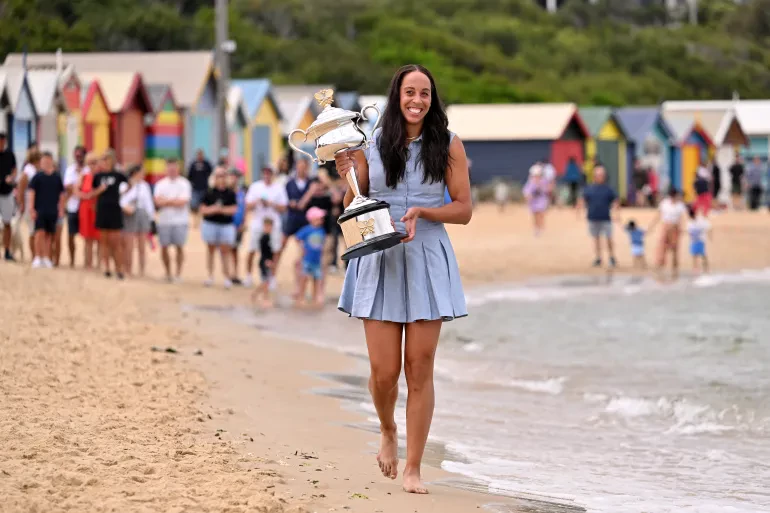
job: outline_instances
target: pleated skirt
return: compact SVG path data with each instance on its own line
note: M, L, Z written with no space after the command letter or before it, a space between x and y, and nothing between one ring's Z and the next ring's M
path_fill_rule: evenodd
M391 248L350 261L346 273L338 309L355 318L405 323L423 320L442 320L447 321L467 315L466 301L461 282L458 265L451 243L443 225L438 224L427 229L418 225L416 236L411 242L399 244Z

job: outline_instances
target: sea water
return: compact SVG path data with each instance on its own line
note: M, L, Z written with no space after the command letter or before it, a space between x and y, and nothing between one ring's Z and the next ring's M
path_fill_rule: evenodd
M468 292L469 317L444 324L436 365L436 409L430 439L447 447L441 467L464 476L488 492L517 497L540 497L580 506L591 512L624 513L696 512L701 513L757 513L770 511L770 271L685 279L673 284L659 284L651 280L579 278L511 286L495 286ZM355 354L366 355L359 322L333 310L297 319L283 308L259 317L258 326ZM376 415L364 390L344 396L368 413L368 421L376 425ZM401 435L406 427L403 400L396 411ZM362 357L358 382L362 387L368 367Z

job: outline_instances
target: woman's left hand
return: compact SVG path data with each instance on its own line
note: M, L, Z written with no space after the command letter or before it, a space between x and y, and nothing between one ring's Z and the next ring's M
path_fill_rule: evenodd
M403 238L400 242L407 243L413 240L415 235L416 227L416 222L420 215L420 209L417 207L412 207L407 210L405 215L401 218L401 222L403 222L407 233L407 237Z

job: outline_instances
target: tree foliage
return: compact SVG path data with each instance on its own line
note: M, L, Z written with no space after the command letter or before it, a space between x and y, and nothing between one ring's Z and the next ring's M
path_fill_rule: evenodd
M558 14L548 14L532 0L230 0L230 33L239 46L230 63L235 77L270 77L277 83L333 83L339 88L369 94L383 94L396 67L418 61L434 71L446 102L572 101L584 104L651 104L666 99L729 98L735 90L744 98L767 97L770 86L770 0L753 0L741 6L730 0L701 0L697 26L686 25L686 13L668 13L659 2L616 0L568 0ZM0 53L27 51L114 51L212 48L214 41L214 2L206 0L6 0L0 4Z

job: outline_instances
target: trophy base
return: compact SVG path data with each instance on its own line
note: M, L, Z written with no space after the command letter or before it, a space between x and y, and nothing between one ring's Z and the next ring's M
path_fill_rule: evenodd
M378 236L352 246L345 251L341 257L343 261L358 258L380 251L391 248L400 243L401 240L407 236L407 234L398 232L393 232Z

